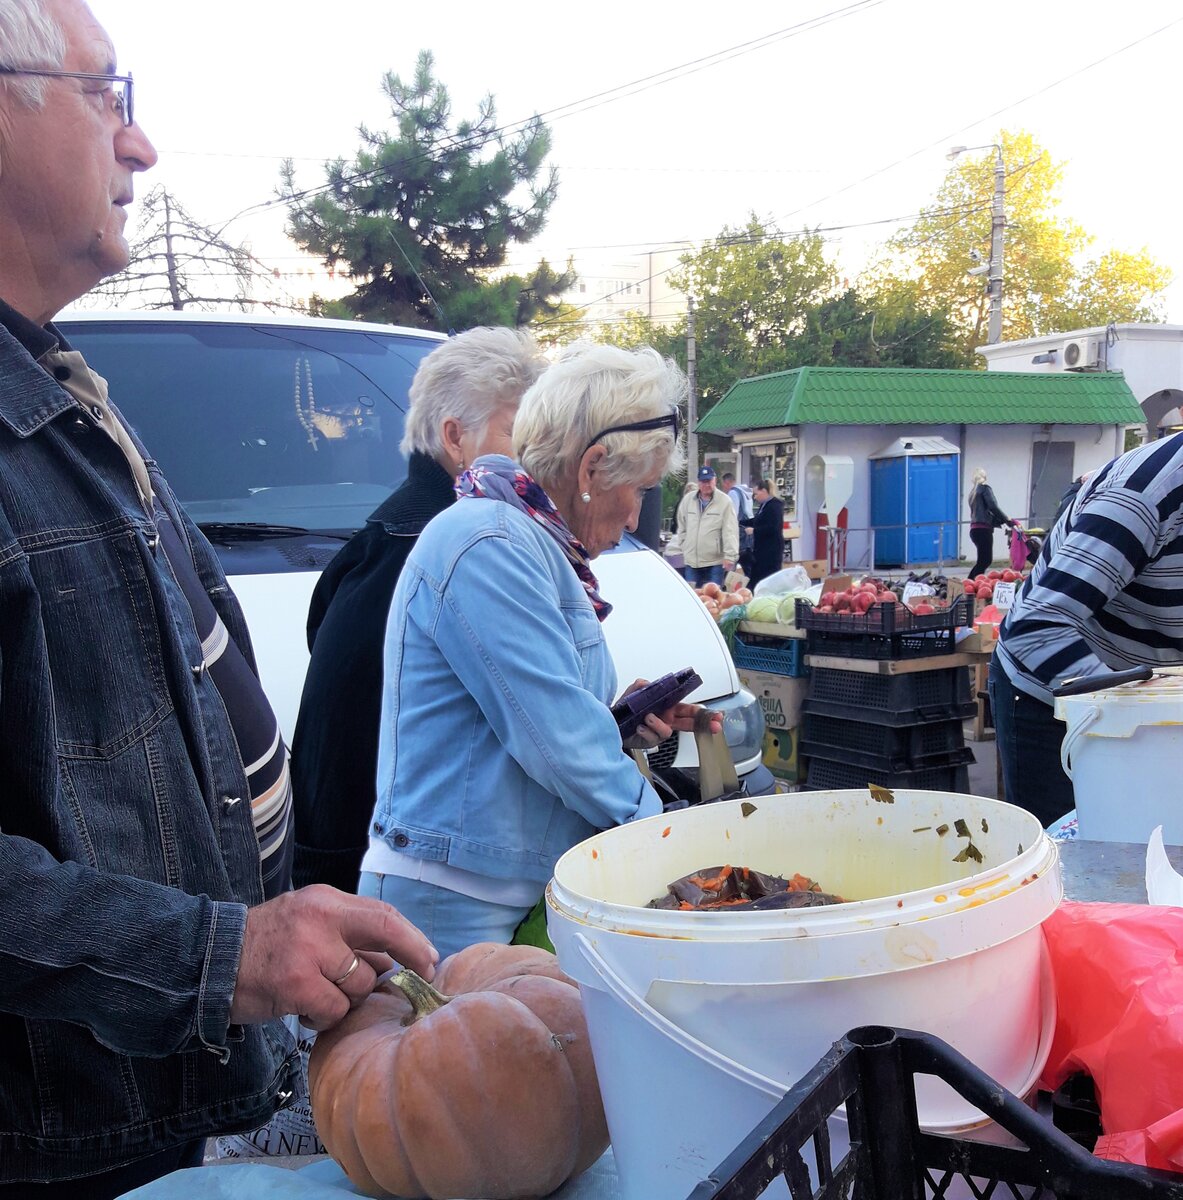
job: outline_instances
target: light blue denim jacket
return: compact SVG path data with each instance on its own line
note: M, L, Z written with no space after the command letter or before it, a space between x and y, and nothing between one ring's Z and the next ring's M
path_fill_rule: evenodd
M497 878L530 879L546 883L560 854L598 830L661 812L660 799L623 750L610 708L617 681L599 622L578 577L554 540L527 516L502 501L466 498L429 522L408 559L395 592L386 633L377 801L370 832L397 851Z

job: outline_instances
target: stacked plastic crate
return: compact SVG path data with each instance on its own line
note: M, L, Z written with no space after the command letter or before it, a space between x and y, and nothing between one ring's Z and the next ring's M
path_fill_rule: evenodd
M808 760L807 788L820 789L879 786L958 792L969 791L968 766L975 759L964 738L963 721L976 713L968 668L941 662L955 651L956 633L969 616L965 597L933 614L916 615L901 606L877 605L866 613L819 613L802 604L797 624L807 632L807 653L813 664L803 708L800 754ZM894 672L889 664L906 662L911 669Z
M783 633L776 626L744 622L735 633L731 652L741 683L759 699L764 714L766 731L764 738L762 760L771 773L786 784L801 784L804 780L804 764L799 752L801 712L807 686L804 638Z

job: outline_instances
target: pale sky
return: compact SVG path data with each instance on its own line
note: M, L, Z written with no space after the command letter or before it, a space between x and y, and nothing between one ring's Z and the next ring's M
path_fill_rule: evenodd
M1183 234L1177 214L1182 187L1177 79L1183 59L1183 9L1177 0L992 0L780 0L645 2L412 4L381 0L207 0L201 5L161 4L159 0L92 0L118 49L120 65L136 74L136 115L161 152L159 167L138 183L166 182L197 218L213 226L275 194L280 158L293 155L304 187L323 182L322 160L355 152L359 122L380 126L389 114L379 84L386 69L410 76L418 50L431 48L458 117L474 114L476 97L491 90L504 124L556 109L801 24L849 12L664 82L641 84L631 95L550 117L561 187L547 229L533 246L511 253L511 264L527 268L544 251L557 260L569 249L610 261L743 223L750 209L790 231L808 225L847 226L907 216L931 201L947 169L947 147L992 142L1001 128L1027 129L1065 165L1062 211L1097 236L1096 248L1147 249L1177 276L1167 298L1167 319L1183 324ZM250 241L261 258L282 270L294 267L296 251L282 237L281 207L231 223L226 235ZM853 279L892 224L829 234L842 271Z

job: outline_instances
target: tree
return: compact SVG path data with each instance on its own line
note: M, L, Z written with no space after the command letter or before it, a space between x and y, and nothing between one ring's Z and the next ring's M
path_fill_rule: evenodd
M770 229L753 215L742 229L724 228L719 237L696 253L683 257L683 269L670 278L674 288L695 295L697 372L701 393L698 410L704 414L739 379L809 365L835 366L946 367L960 365L951 322L945 315L925 304L916 286L897 282L876 292L858 290L840 282L837 269L826 256L824 238L812 231L788 238ZM684 321L666 332L678 349L685 338Z
M801 365L817 365L941 369L968 366L957 343L957 329L946 314L925 308L914 285L899 284L880 293L865 293L849 286L841 294L823 301L807 315L808 327L792 348Z
M1004 341L1112 321L1153 320L1160 316L1160 296L1171 276L1145 252L1108 251L1090 259L1087 254L1093 240L1079 224L1059 214L1058 190L1063 171L1028 133L1000 133L1000 140L1006 169L1003 316ZM967 274L974 262L989 262L994 153L976 157L963 156L948 172L933 204L923 210L915 223L888 243L888 264L868 274L873 288L884 291L912 284L923 308L948 313L958 331L957 341L966 365L975 365L974 348L985 341L988 306L983 277Z
M739 379L800 365L790 344L808 329L808 313L837 291L838 277L834 267L826 258L821 234L807 233L789 239L771 231L752 213L743 228L724 227L719 236L694 254L683 256L683 269L670 275L673 288L694 296L697 313L696 342L702 413L706 411Z
M141 199L136 233L131 242L127 269L101 283L92 294L119 300L134 298L138 307L151 309L224 308L229 305L244 310L259 305L271 308L290 308L292 303L274 294L274 275L245 248L198 222L164 185L156 185ZM256 288L273 294L256 299Z
M544 165L551 146L550 132L537 116L516 129L499 129L492 95L481 100L476 117L451 126L451 105L447 88L434 77L432 53L423 51L410 82L388 72L382 81L396 127L393 134L359 127L362 144L352 164L340 159L326 165L326 187L305 192L297 189L291 160L282 165L280 194L289 204L289 233L297 243L333 267L343 267L357 287L342 303L353 316L413 326L461 329L482 323L525 324L538 314L557 311L559 293L575 282L572 272L557 274L545 261L528 277L509 274L494 278L512 245L529 242L541 231L557 191L557 172Z

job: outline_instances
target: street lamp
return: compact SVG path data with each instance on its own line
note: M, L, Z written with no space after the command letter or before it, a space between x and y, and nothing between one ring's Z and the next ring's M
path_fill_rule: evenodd
M989 298L988 344L997 343L1001 338L1003 277L1003 247L1005 224L1005 170L1002 147L997 143L971 147L963 146L952 147L946 156L949 161L953 161L961 154L969 150L991 149L995 152L990 261L988 269L987 294Z

